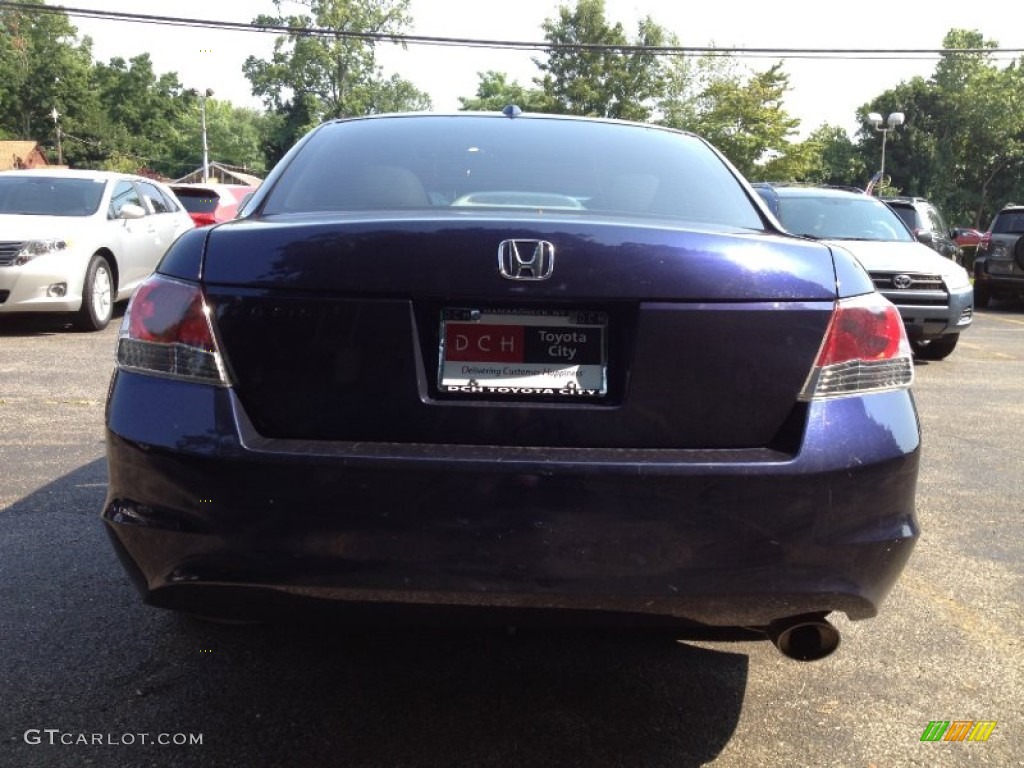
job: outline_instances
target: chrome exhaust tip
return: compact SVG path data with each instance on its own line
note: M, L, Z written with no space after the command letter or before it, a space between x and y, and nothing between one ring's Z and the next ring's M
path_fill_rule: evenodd
M840 644L840 632L821 615L813 614L785 618L772 622L767 629L767 636L784 656L799 661L815 661L830 655Z

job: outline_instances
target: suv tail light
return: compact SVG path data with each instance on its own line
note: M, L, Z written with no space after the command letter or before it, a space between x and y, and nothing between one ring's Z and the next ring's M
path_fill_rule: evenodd
M987 231L981 233L980 239L978 245L978 251L979 253L984 250L987 250L990 244L991 240L991 232Z
M229 382L211 326L208 309L201 290L197 285L154 274L137 289L125 314L119 333L117 352L117 367L125 370L228 387Z
M896 307L879 294L872 293L837 302L816 361L799 397L805 401L909 388L914 378L912 353L902 320Z
M214 213L199 212L193 212L191 215L196 227L199 227L218 223Z

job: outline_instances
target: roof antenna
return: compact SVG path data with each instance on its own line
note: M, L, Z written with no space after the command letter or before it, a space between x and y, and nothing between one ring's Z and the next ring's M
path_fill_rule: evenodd
M516 117L522 114L522 109L518 105L510 104L503 108L502 113L506 116L512 118Z

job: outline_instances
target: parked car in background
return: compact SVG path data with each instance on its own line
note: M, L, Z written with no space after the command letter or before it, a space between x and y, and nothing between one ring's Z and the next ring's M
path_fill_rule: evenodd
M237 214L240 203L257 188L253 186L210 183L172 183L170 186L188 212L196 226L209 225L233 219Z
M973 265L982 236L982 232L973 228L955 227L953 230L953 237L954 241L960 249L961 256L960 261L961 265L965 267L969 274L973 272Z
M955 243L962 248L977 247L980 243L983 234L979 229L958 227L953 229L953 238Z
M853 253L870 274L877 289L900 309L915 356L929 360L944 359L956 348L960 334L972 323L974 299L969 274L951 259L942 257L919 241L890 205L863 193L822 187L757 184L756 188L774 207L781 222L789 232L839 245Z
M741 627L760 631L792 658L817 659L835 649L840 635L824 616L834 610L859 620L873 616L902 569L918 535L914 506L920 434L912 397L913 359L899 315L848 251L782 233L742 176L702 138L650 125L517 112L385 115L334 121L317 128L290 150L248 204L246 217L182 236L134 297L122 325L107 414L109 488L101 517L146 603L192 613L242 619L326 603L419 611L515 611L516 623L544 611L580 620L671 621L679 632Z
M170 244L193 223L169 187L151 179L119 173L57 169L0 171L0 313L37 312L69 314L79 329L100 330L110 321L114 303L125 299L151 273Z
M1009 204L995 215L988 230L982 235L974 265L974 281L975 299L979 307L986 307L992 298L1005 298L1016 297L1024 299L1024 205Z
M955 241L955 231L948 227L944 218L936 206L923 197L888 197L880 198L900 216L917 239L943 256L961 264L962 256L959 245Z

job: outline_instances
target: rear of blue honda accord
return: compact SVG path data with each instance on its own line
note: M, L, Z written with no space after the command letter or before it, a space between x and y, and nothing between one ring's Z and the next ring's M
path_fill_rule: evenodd
M914 367L900 317L848 253L779 233L757 197L722 156L698 137L647 125L511 113L504 115L393 115L333 122L312 131L274 169L240 220L185 234L135 295L122 324L107 411L109 486L103 516L115 547L147 603L201 615L257 619L319 606L386 608L391 611L527 612L570 619L666 620L684 629L749 628L764 632L791 658L816 659L836 648L839 635L824 617L836 610L856 620L874 616L910 554L918 533L914 511L920 432L910 388Z

